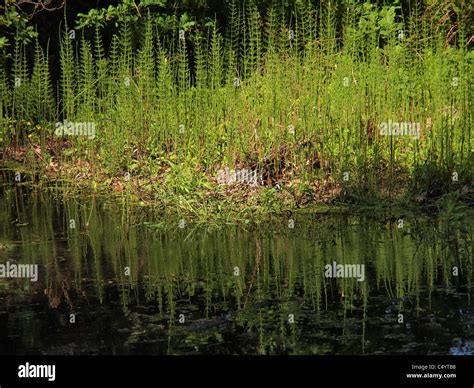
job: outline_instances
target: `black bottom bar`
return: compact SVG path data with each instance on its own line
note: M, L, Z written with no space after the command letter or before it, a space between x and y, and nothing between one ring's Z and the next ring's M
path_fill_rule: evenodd
M292 387L299 385L304 386L336 387L343 383L349 386L419 386L435 387L439 386L474 387L474 357L440 357L436 356L424 357L349 356L289 357L253 357L173 356L167 357L135 356L0 356L0 388L6 388L31 385L67 387L106 384L107 388L115 384L119 386L188 386L214 385L222 387L246 384L253 387L257 383L267 387L270 383L287 384Z

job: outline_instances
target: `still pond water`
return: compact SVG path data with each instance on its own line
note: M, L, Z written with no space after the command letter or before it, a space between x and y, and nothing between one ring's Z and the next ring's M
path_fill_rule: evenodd
M8 185L0 188L0 264L37 264L38 281L22 278L0 278L0 354L316 354L472 354L474 350L473 216L467 212L433 216L405 214L401 229L397 219L385 214L331 214L309 213L292 216L294 229L284 220L257 226L208 226L168 221L145 211L130 212L127 207L94 199L72 200L60 195ZM365 279L325 277L325 264L363 264Z

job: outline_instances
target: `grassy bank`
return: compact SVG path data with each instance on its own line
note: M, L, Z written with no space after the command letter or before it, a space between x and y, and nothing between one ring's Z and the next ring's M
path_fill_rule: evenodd
M173 34L160 35L151 16L136 24L122 24L110 47L104 47L100 27L95 30L95 39L70 39L70 27L65 27L60 54L60 78L57 93L51 80L47 49L37 43L31 64L22 43L13 48L12 61L4 61L0 71L0 115L2 160L22 163L25 169L41 177L41 181L60 182L70 193L86 188L114 194L168 211L177 211L200 217L221 212L245 217L320 204L354 203L375 204L424 204L452 192L451 197L472 201L474 179L472 86L473 82L473 55L469 45L469 9L457 9L455 24L437 14L436 8L413 9L411 15L399 15L398 8L345 2L335 7L300 7L288 25L275 6L262 15L256 7L231 5L229 24L224 32L211 25L207 31L183 31L177 24Z

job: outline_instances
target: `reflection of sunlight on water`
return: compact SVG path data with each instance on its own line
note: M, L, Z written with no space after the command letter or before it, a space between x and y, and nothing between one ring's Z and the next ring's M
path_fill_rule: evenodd
M464 343L458 338L457 338L453 340L453 344L457 345L450 348L450 354L453 355L473 355L474 347L474 340L464 342Z
M273 354L410 354L472 354L472 315L469 302L472 289L465 286L472 283L472 222L469 218L451 219L405 216L403 229L389 217L330 215L293 216L296 228L289 229L286 222L248 231L236 226L208 229L187 223L184 228L153 228L158 223L154 215L135 214L112 206L105 207L98 201L56 201L46 195L17 195L8 190L0 194L0 255L0 261L13 260L26 264L38 264L40 270L38 284L0 281L0 303L0 325L6 325L7 338L0 337L0 348L28 352L46 348L46 352L84 353ZM324 266L334 262L350 265L362 264L366 267L364 281L347 277L327 279L324 275ZM77 314L77 323L71 328L66 317L72 313ZM19 219L28 224L20 228L10 221ZM458 276L453 276L453 267L458 267Z

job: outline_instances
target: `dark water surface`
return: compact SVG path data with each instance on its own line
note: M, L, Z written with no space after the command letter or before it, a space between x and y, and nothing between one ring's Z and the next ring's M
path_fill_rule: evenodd
M411 214L403 215L403 227L399 228L398 219L383 215L294 214L295 228L288 228L288 220L251 227L235 226L213 227L188 223L181 229L178 223L161 219L144 211L132 213L123 205L107 205L95 199L67 200L62 196L7 186L0 189L0 264L38 264L39 274L36 283L24 278L0 279L0 354L401 354L470 354L474 351L473 276L473 217L469 212L444 213L435 217ZM355 278L326 278L324 266L335 261L339 264L365 264L365 280L360 282ZM453 276L453 267L457 267L459 275Z

